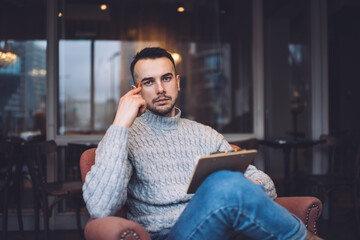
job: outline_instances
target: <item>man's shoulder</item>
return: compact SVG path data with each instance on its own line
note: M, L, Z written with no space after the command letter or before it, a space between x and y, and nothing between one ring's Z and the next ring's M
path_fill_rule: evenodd
M210 126L204 124L196 121L194 120L189 119L185 118L181 118L180 121L180 123L182 126L183 127L195 128L204 131L210 131L218 133L217 131Z
M201 123L194 120L193 120L186 118L180 118L180 121L179 122L184 125L192 126L201 127L207 127L207 126Z

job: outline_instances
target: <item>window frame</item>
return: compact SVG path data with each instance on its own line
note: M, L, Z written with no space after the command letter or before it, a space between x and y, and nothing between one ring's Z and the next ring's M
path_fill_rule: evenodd
M96 142L101 140L104 135L75 135L69 136L59 135L57 131L58 121L58 80L59 82L58 73L58 59L59 55L58 48L58 18L57 14L58 10L58 0L50 0L48 3L48 13L47 38L48 42L47 63L48 86L47 91L47 139L54 139L59 146L64 146L73 141L87 141ZM240 133L231 133L223 134L226 139L230 142L236 141L248 138L264 138L264 85L263 52L263 37L262 0L254 0L252 4L252 61L253 101L253 124L254 128L252 133L248 133L244 134Z

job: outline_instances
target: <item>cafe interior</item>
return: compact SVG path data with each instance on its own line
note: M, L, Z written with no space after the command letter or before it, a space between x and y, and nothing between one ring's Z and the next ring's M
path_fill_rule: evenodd
M92 153L114 119L119 99L132 88L133 82L129 67L134 55L144 47L163 47L173 55L181 88L177 105L182 111L181 117L193 120L209 126L222 133L228 142L245 149L258 149L258 154L252 164L272 177L279 197L287 200L297 196L297 206L307 205L303 212L307 227L324 239L360 239L360 110L360 81L359 77L360 55L360 0L125 0L0 0L0 167L1 239L84 239L84 229L89 217L82 195L81 187L84 171L79 159L84 152ZM122 239L144 239L131 229L125 231Z

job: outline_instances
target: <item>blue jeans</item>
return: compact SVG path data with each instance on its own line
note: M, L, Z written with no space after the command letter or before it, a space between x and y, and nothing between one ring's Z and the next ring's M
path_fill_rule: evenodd
M170 240L216 240L229 239L234 233L238 232L253 239L305 239L307 231L301 220L276 203L265 194L261 185L256 184L245 178L243 174L238 172L224 171L219 171L211 175L202 183L173 227L151 235L153 240L161 240L165 239Z

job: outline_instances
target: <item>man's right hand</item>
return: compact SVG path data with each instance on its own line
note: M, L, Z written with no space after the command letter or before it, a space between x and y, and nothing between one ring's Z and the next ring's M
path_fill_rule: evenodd
M120 98L115 118L113 122L113 125L122 126L128 128L132 125L134 121L137 116L140 116L145 112L146 108L146 103L142 96L140 95L141 87L137 88L134 88L128 92L123 96Z

